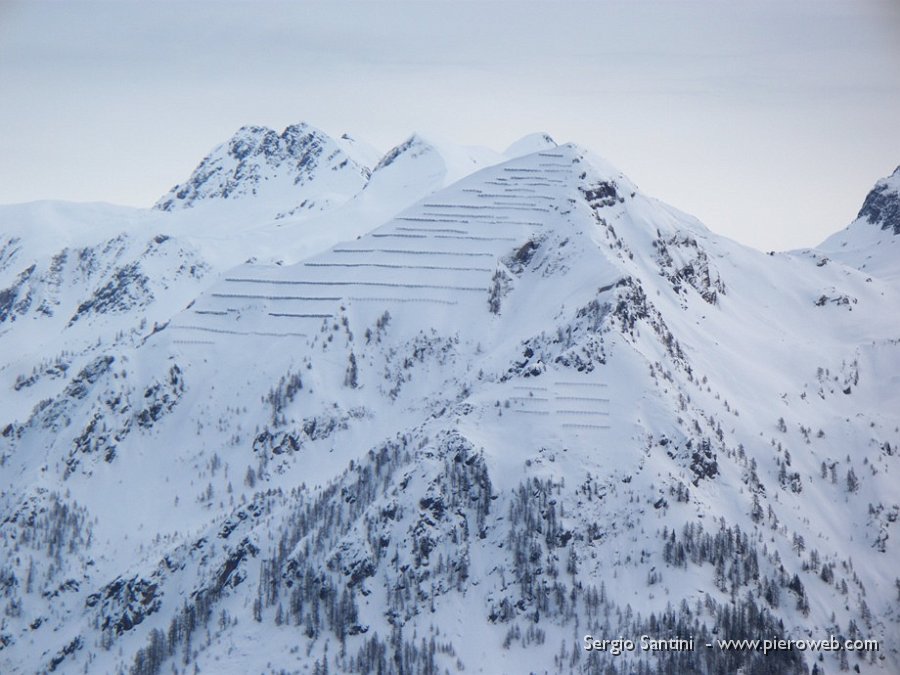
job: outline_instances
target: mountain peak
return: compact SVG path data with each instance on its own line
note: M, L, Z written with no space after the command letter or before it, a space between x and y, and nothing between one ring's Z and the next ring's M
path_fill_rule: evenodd
M411 151L413 157L423 154L433 149L433 145L417 133L414 133L400 144L396 146L386 153L373 169L373 173L385 168L393 163L402 155Z
M265 194L268 201L282 209L318 202L320 206L337 195L349 198L361 190L369 176L369 169L351 158L335 140L311 125L303 122L287 126L280 134L271 128L254 125L243 126L226 142L216 147L198 166L187 181L176 186L156 203L155 209L168 211L195 206L197 202L218 199L229 199ZM321 189L301 190L315 182L322 182ZM316 180L328 176L327 181ZM319 192L329 199L320 198Z
M528 134L510 145L503 154L507 158L511 159L541 151L558 147L558 145L549 134L542 132Z
M892 230L893 234L900 235L900 166L898 166L890 176L880 179L868 194L858 215L860 219L864 218L873 225L879 225L882 230Z

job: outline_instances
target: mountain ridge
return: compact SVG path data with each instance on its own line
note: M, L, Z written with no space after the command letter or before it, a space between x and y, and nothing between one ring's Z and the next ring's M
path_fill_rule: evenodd
M416 200L372 230L285 264L257 261L223 269L157 326L46 365L14 394L35 404L26 414L0 424L4 484L2 570L12 618L4 626L0 662L19 670L63 668L144 673L189 668L306 672L424 672L480 669L489 672L623 672L651 664L666 672L744 668L761 672L803 672L804 655L712 652L615 656L583 652L583 635L758 637L832 632L881 638L884 651L854 665L891 673L899 659L890 639L899 615L894 600L871 590L891 586L896 543L896 389L877 374L898 371L895 323L882 309L899 303L893 277L870 275L814 249L768 256L713 234L694 219L643 194L618 170L571 143L495 164ZM69 330L120 320L108 310L83 313ZM826 655L825 666L839 668L847 653ZM29 554L14 557L12 540Z

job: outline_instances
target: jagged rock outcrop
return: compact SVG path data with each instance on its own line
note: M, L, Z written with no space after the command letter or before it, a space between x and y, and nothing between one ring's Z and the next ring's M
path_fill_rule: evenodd
M900 235L900 165L891 176L881 179L870 192L867 196L857 218L864 218L870 223L878 226L883 230L890 230L896 235Z

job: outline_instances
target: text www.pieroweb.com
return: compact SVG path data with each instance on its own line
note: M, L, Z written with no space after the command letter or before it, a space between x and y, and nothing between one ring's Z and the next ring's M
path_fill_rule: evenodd
M775 637L760 639L718 639L707 642L695 642L695 637L658 639L647 635L642 635L636 640L621 637L614 639L601 639L587 634L584 638L584 650L589 651L604 651L614 655L637 651L651 652L668 651L692 651L698 647L712 649L716 648L722 651L758 651L764 654L780 651L833 651L876 652L881 649L877 639L841 639L833 635L826 639L788 639Z

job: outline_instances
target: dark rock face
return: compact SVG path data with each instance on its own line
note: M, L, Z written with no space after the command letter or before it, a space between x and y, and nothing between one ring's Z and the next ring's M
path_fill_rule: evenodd
M0 290L0 324L8 320L14 321L16 316L23 314L28 311L32 301L32 292L25 286L33 274L36 266L33 264L19 274L15 284L11 287L6 289Z
M121 635L143 622L146 617L158 611L161 605L159 586L156 580L148 580L135 576L128 580L118 578L87 598L86 606L90 608L99 607L101 629L110 629L117 635Z
M612 181L610 182L600 182L594 185L580 188L585 198L591 206L595 208L613 206L618 202L622 202L625 200L618 194L616 182Z
M891 177L878 182L867 196L857 218L866 218L871 224L880 225L882 230L892 230L894 235L900 235L900 167L897 167Z
M181 370L176 363L170 368L167 379L162 382L157 382L147 388L144 392L144 404L142 408L137 414L137 422L140 427L149 428L167 413L172 411L179 401L184 391L184 383Z
M698 448L692 453L690 469L695 475L693 482L696 487L701 479L713 479L719 472L717 458L708 439L702 439Z

